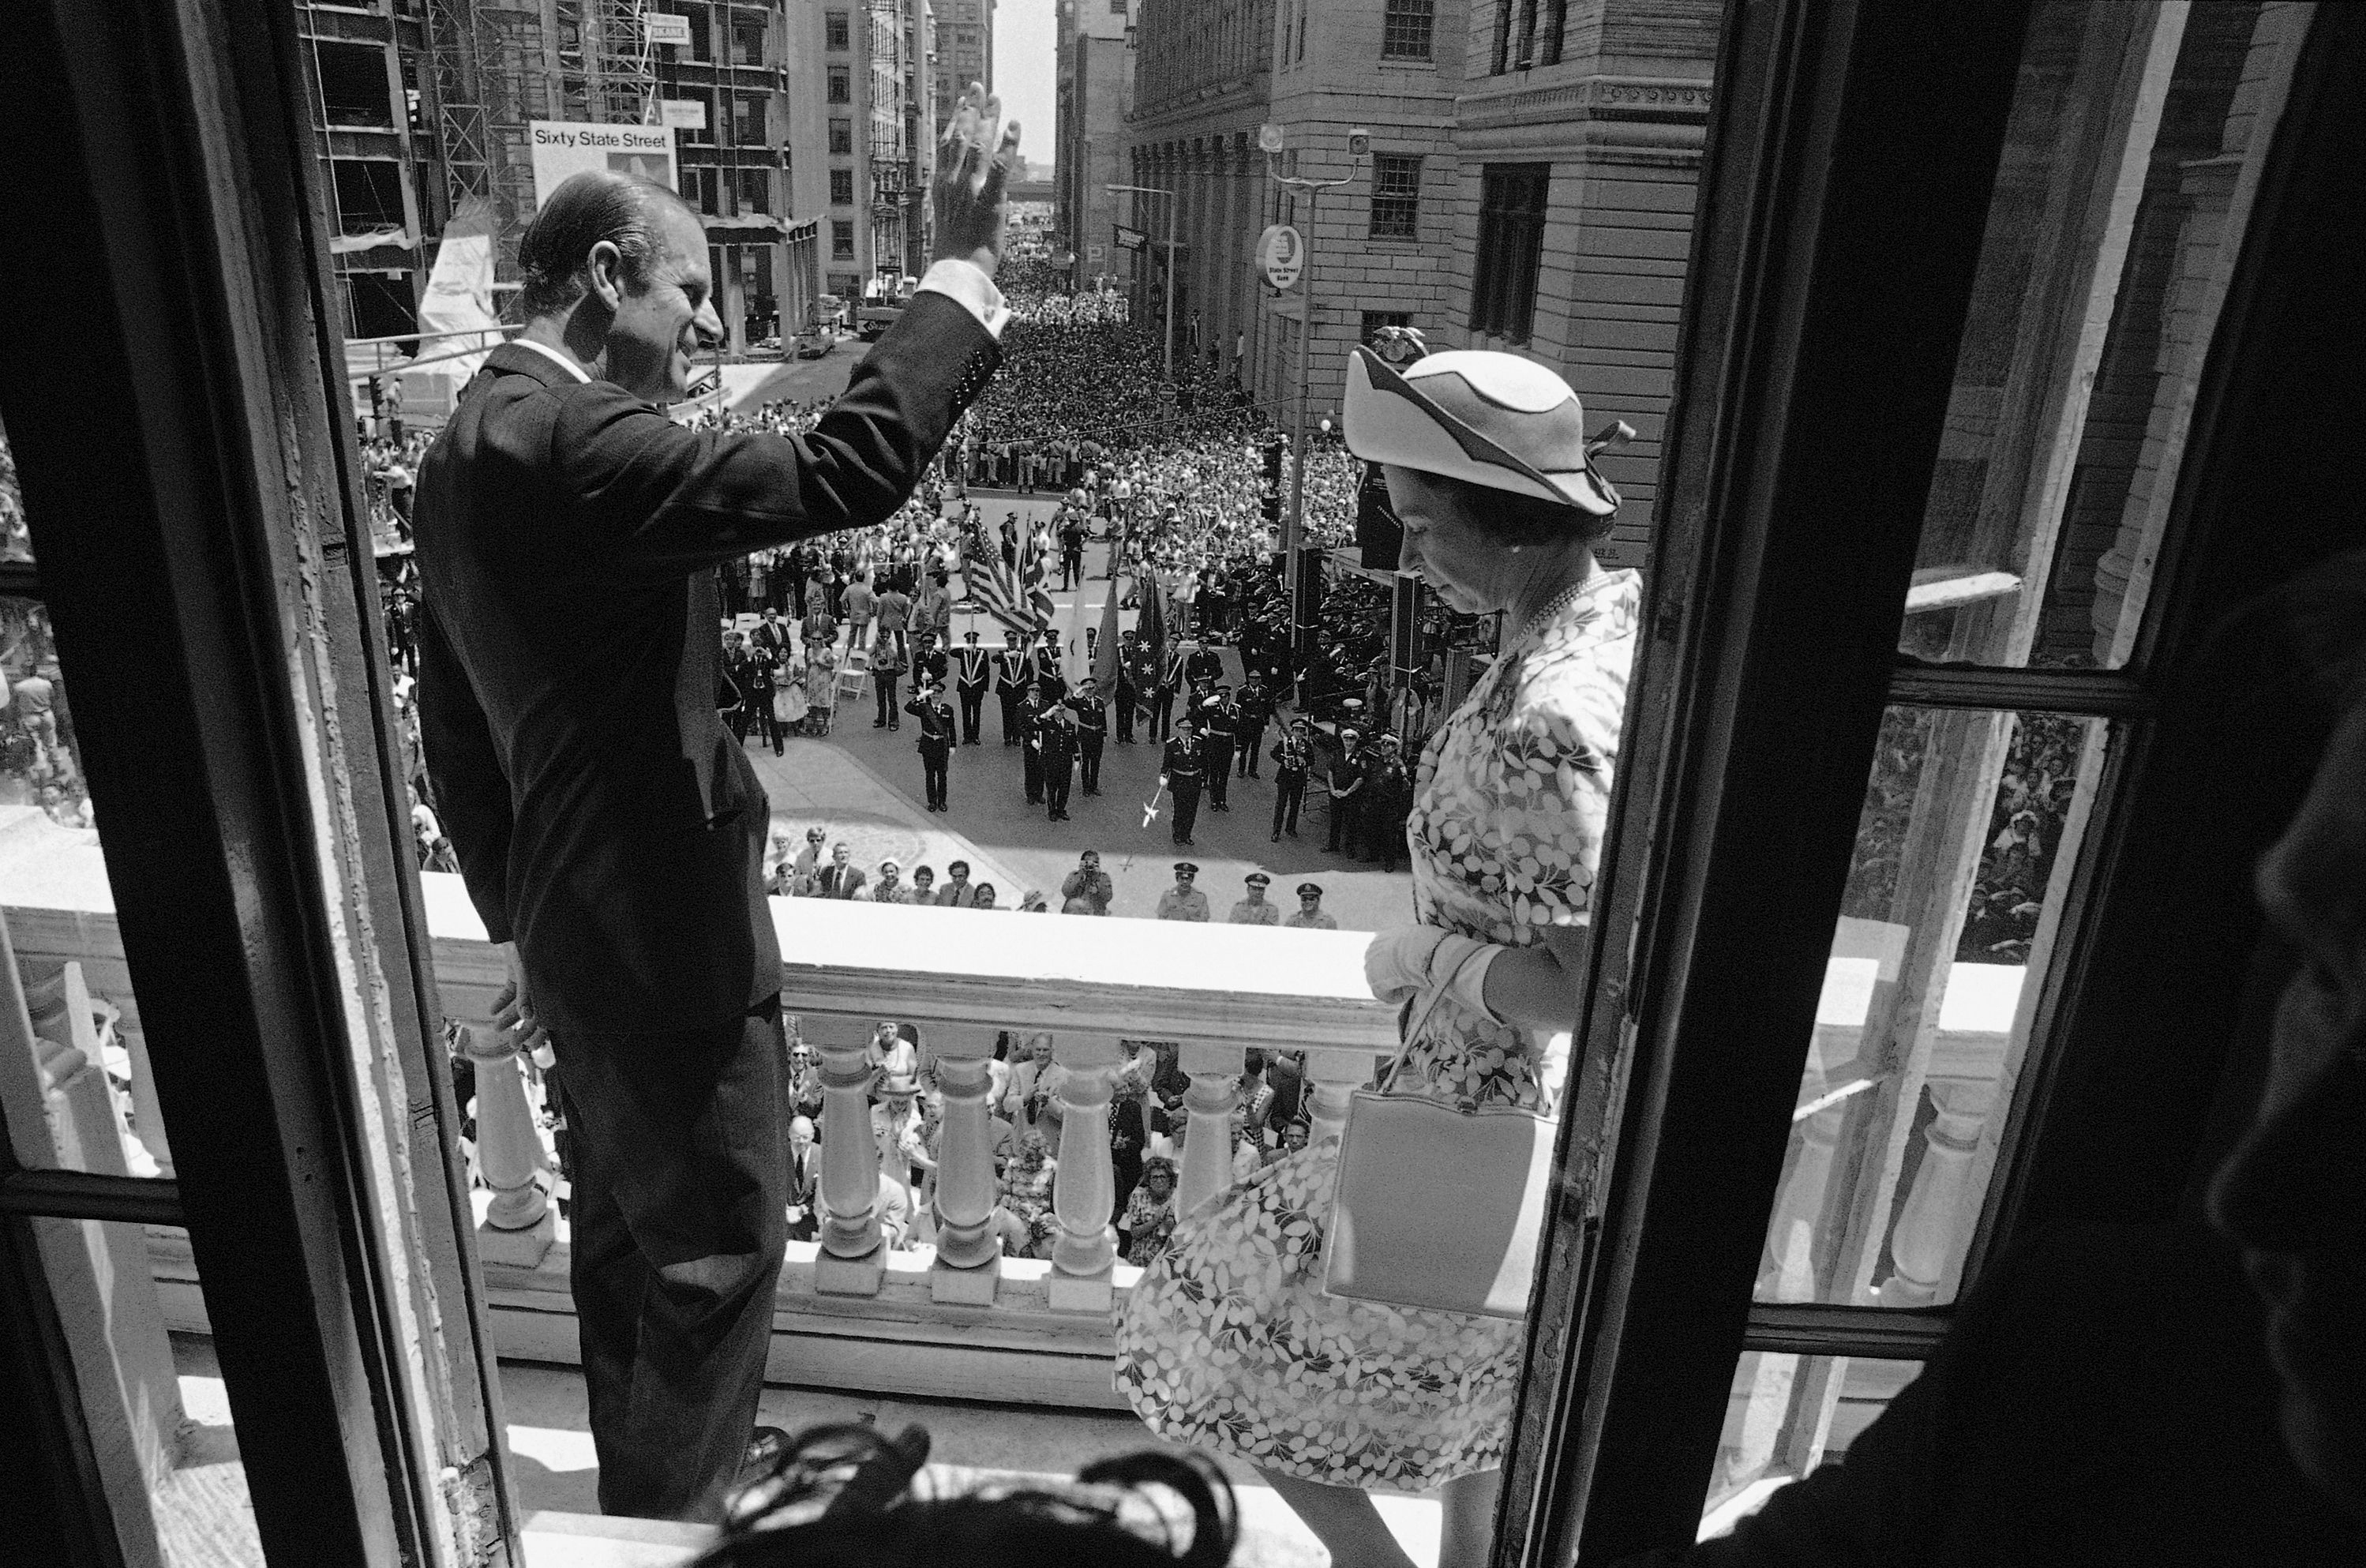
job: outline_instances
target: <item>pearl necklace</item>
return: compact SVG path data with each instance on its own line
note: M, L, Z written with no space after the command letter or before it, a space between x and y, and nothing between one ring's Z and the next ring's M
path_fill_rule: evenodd
M1589 573L1533 613L1505 646L1507 649L1523 644L1543 625L1586 592L1595 580L1595 574Z

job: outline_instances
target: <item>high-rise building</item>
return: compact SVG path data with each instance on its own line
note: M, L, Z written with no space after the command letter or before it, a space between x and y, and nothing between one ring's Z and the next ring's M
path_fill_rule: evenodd
M1431 347L1500 347L1539 360L1568 378L1599 422L1624 417L1641 438L1603 462L1629 502L1606 555L1621 565L1639 558L1670 384L1692 209L1721 7L1717 0L1603 0L1585 7L1489 0L1139 0L1126 182L1179 192L1174 309L1178 356L1240 370L1244 382L1283 424L1293 413L1303 305L1314 310L1305 365L1310 423L1337 413L1349 346L1390 324L1420 328ZM1305 283L1279 295L1256 275L1255 239L1270 223L1292 223L1310 243ZM1149 243L1129 259L1138 284L1136 319L1155 320L1164 304L1164 213L1153 200L1139 209ZM1293 194L1271 175L1346 182L1327 192ZM1256 148L1265 122L1281 127L1284 151L1270 160ZM1353 155L1349 136L1367 130L1369 152Z
M1127 182L1126 118L1132 107L1133 34L1131 11L1138 0L1059 0L1056 45L1057 100L1055 138L1054 220L1059 240L1072 254L1071 286L1084 288L1097 278L1121 274L1121 256L1115 243L1116 220L1132 198L1110 194L1109 186Z
M995 0L936 0L939 61L936 105L940 123L950 118L954 98L974 81L993 90Z

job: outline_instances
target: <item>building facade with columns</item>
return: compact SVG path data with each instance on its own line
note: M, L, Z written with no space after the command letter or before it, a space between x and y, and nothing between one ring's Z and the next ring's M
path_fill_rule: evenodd
M1177 267L1178 352L1228 369L1237 355L1243 382L1284 426L1291 417L1303 302L1313 301L1308 376L1310 424L1340 408L1348 348L1385 324L1418 327L1433 348L1500 348L1538 359L1572 381L1595 424L1624 417L1639 439L1603 461L1629 502L1605 556L1621 565L1639 560L1672 374L1693 202L1721 8L1716 0L1594 0L1550 7L1515 0L1272 0L1229 7L1220 0L1141 0L1135 98L1127 154L1133 183L1181 190ZM1258 231L1274 221L1295 224L1311 243L1306 283L1279 296L1257 276L1253 252ZM1292 195L1272 180L1256 134L1270 119L1286 138L1272 172L1346 184L1312 196ZM1158 308L1162 265L1146 251L1135 262L1144 310ZM1359 126L1370 133L1369 153L1353 157L1348 137Z
M1096 278L1126 273L1113 231L1126 197L1110 193L1108 186L1132 181L1126 151L1128 114L1132 111L1133 48L1132 12L1141 0L1060 0L1057 20L1057 95L1053 197L1056 232L1076 257L1070 270L1072 288L1090 288Z

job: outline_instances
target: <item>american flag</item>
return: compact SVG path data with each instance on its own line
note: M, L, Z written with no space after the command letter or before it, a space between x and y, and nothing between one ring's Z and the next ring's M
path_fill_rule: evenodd
M1044 555L1034 547L1033 530L1021 531L1017 570L1005 564L999 552L989 546L982 558L964 546L961 568L968 595L1005 627L1019 631L1030 648L1042 630L1052 623L1057 607L1047 585Z

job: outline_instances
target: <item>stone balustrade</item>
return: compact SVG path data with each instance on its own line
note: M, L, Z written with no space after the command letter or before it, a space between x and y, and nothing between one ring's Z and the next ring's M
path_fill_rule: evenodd
M1138 1272L1118 1258L1109 1219L1116 1185L1106 1133L1130 1041L1174 1041L1188 1078L1177 1205L1185 1213L1231 1185L1235 1087L1246 1048L1303 1052L1314 1134L1343 1123L1349 1097L1393 1049L1394 1011L1370 999L1362 978L1363 934L775 899L785 1011L795 1014L823 1071L817 1239L789 1244L769 1373L775 1381L1059 1405L1109 1405L1110 1313ZM506 976L455 876L423 875L437 978L455 1047L476 1065L479 1249L502 1354L569 1361L576 1356L565 1225L528 1095L530 1068L485 1021ZM1881 1299L1906 1305L1944 1291L1972 1204L1964 1156L1993 1097L2003 1037L1987 1028L1944 1028L1926 1080L1935 1108L1891 1243L1898 1267ZM1052 1035L1061 1138L1049 1258L1014 1257L1005 1246L988 1094L995 1036ZM893 1249L881 1229L882 1147L873 1122L868 1042L882 1017L914 1023L942 1107L927 1246ZM23 973L39 981L77 962L92 993L138 1019L96 852L88 876L44 886L52 906L5 911ZM1807 1115L1776 1209L1798 1223L1770 1235L1771 1299L1801 1299L1808 1280L1808 1241L1831 1168L1831 1134L1845 1101ZM150 1245L171 1326L202 1331L205 1314L183 1243L155 1232ZM141 1145L168 1165L161 1119L135 1080L131 1100ZM1843 1021L1819 1030L1818 1052L1838 1064L1856 1054Z

